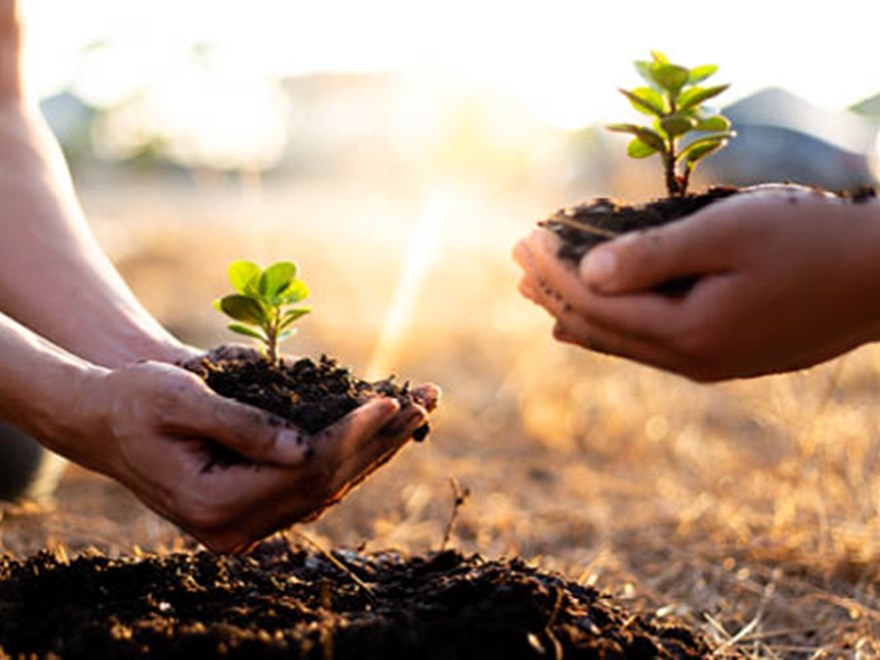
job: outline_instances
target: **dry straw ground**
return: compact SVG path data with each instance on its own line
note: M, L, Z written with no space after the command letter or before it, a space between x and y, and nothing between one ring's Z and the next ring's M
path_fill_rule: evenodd
M223 271L230 258L296 258L313 288L315 312L288 350L307 354L332 353L362 372L377 358L390 370L417 381L432 380L444 386L445 396L430 442L412 447L342 504L302 530L327 545L422 552L441 546L453 503L452 480L470 492L448 543L493 557L517 554L613 593L627 605L677 615L703 630L717 643L718 657L871 657L880 654L879 556L880 552L880 351L870 347L805 373L704 387L648 369L554 344L546 317L515 294L517 273L508 256L513 241L564 200L522 194L490 195L458 186L430 196L400 193L392 197L364 184L305 183L245 195L234 185L213 185L196 195L183 189L152 190L139 195L85 188L85 204L104 243L149 309L188 340L207 346L227 339L210 301L224 289ZM92 545L112 553L160 551L189 543L108 480L71 468L53 508L7 507L0 528L0 550L22 556L49 545L74 553ZM391 306L400 312L383 357L374 353ZM410 264L408 281L400 283L407 244L427 259L424 274ZM434 239L434 253L412 237L415 226Z

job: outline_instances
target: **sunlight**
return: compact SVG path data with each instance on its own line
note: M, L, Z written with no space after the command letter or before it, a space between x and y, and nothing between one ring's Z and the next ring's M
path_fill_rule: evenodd
M237 3L203 0L114 3L110 0L84 0L75 4L58 0L32 0L27 3L33 75L43 96L68 85L87 90L94 98L119 99L134 90L179 76L183 52L195 45L208 45L222 55L226 69L262 76L290 76L319 71L378 71L428 64L454 69L491 87L512 92L549 123L567 129L607 120L628 107L610 91L635 79L630 63L652 48L665 49L672 58L686 63L715 62L721 65L721 76L732 83L734 99L768 85L782 85L820 105L844 107L876 92L875 76L867 74L874 28L880 19L880 3L840 0L832 12L796 5L797 30L779 31L793 21L792 4L745 0L724 14L716 29L707 27L705 12L670 12L666 6L644 0L621 3L589 3L571 0L550 0L540 5L503 3L493 0L408 3L403 0L384 0L366 5L348 0L313 3L254 0L244 9ZM102 46L81 59L85 47Z
M422 294L422 284L430 267L440 250L446 224L453 215L454 193L448 190L439 190L430 195L424 204L418 220L413 228L405 247L405 260L374 350L366 370L366 379L373 380L381 378L392 372L396 353L405 338L409 322Z

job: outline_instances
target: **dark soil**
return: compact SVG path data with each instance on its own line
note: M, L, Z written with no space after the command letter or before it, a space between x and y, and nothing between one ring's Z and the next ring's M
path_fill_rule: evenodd
M183 365L202 377L210 388L222 395L266 410L310 433L315 433L337 421L375 396L394 396L403 406L419 402L406 383L401 386L392 378L372 383L357 378L348 370L326 355L315 361L307 357L290 362L282 360L280 365L273 366L254 351L225 350L221 347L202 359ZM429 433L429 426L425 424L414 432L414 440L423 440Z
M700 658L712 651L698 633L681 625L626 611L604 594L532 568L519 560L491 561L450 551L412 558L393 553L364 555L349 551L333 552L334 561L344 563L344 571L325 555L290 546L280 537L263 543L247 556L215 556L206 552L173 554L136 559L112 559L95 554L68 561L44 552L24 562L0 557L0 654L98 658L160 657L165 658L227 657L236 658L418 658L422 660L466 658Z
M561 209L540 224L557 234L562 240L559 256L578 263L589 249L620 234L660 226L692 214L710 204L738 192L738 188L726 187L714 187L703 193L683 196L662 198L640 206L631 206L609 198L599 198L587 203Z

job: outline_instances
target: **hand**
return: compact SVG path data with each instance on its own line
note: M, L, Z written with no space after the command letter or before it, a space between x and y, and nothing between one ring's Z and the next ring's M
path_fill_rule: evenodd
M880 206L875 200L853 203L795 186L765 186L722 200L685 219L663 227L625 236L591 250L578 267L557 260L557 237L545 230L537 230L517 245L514 256L525 272L519 287L523 294L548 310L555 319L555 338L597 351L626 357L704 382L787 371L817 364L880 336ZM696 284L685 296L673 299L651 290L657 285L682 276L696 276Z
M180 368L164 363L144 362L112 371L91 372L78 398L87 421L78 427L79 438L70 443L74 460L110 475L131 489L148 507L174 522L214 551L237 552L278 529L318 514L400 450L437 404L438 390L429 384L418 389L419 403L401 410L399 403L389 398L376 398L312 437L265 412L212 393L200 378ZM251 462L229 464L215 461L218 446L237 453Z

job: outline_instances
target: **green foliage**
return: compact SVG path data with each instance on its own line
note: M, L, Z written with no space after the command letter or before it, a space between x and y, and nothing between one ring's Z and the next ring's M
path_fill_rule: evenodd
M627 148L627 154L633 158L643 158L659 154L664 164L667 188L670 196L682 196L686 193L691 174L700 160L724 147L735 134L728 119L703 107L703 103L716 97L727 89L728 85L706 86L700 85L717 71L717 65L703 65L690 69L670 62L666 56L658 51L651 51L651 61L636 61L635 67L648 86L619 90L639 113L653 117L650 127L626 122L607 126L612 131L634 135Z
M275 263L264 269L250 261L240 260L232 263L228 269L228 278L235 292L215 301L214 307L236 321L227 326L231 331L259 340L265 347L267 360L274 365L278 362L278 344L297 331L291 326L299 319L312 310L304 307L292 307L309 296L309 290L304 281L297 279L297 266L292 262L283 261Z

